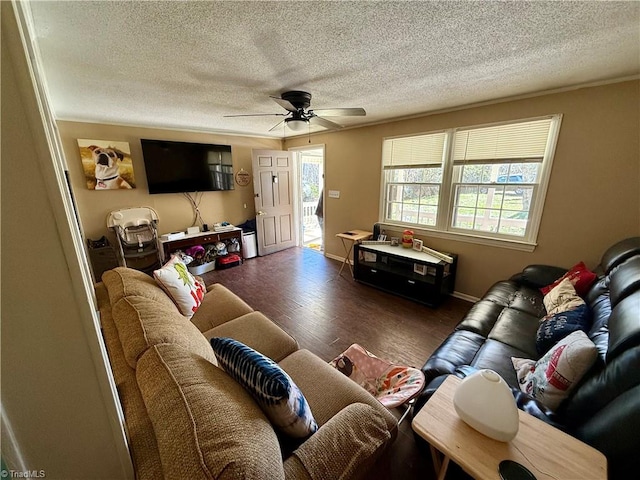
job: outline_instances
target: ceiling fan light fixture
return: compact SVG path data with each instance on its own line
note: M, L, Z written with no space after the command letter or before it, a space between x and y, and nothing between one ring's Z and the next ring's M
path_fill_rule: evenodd
M287 119L285 120L286 124L291 130L296 131L301 131L308 127L308 120L304 119L292 118L291 119Z
M311 134L311 127L318 127L330 130L337 130L344 127L339 124L322 117L325 116L331 117L338 116L363 116L367 114L363 108L333 108L321 110L313 110L309 109L312 97L310 93L302 91L288 91L282 93L280 97L273 96L269 97L288 112L286 113L264 114L266 113L250 114L226 115L224 117L269 116L280 116L286 118L268 130L274 132L281 128L288 126L290 131L297 132L302 132L307 129Z

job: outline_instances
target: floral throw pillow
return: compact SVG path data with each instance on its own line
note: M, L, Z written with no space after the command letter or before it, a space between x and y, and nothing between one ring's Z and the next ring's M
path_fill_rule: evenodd
M552 410L556 409L595 362L597 357L597 348L583 331L579 330L572 333L559 342L537 361L513 357L511 359L516 372L520 389L524 392L531 395Z
M154 271L154 277L159 286L168 294L183 315L189 318L194 314L202 302L205 291L205 286L200 282L188 271L186 266L179 257L173 255L170 260L159 269Z

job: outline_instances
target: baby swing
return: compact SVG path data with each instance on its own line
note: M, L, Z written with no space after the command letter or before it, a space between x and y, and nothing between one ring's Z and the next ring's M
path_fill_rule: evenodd
M161 247L158 240L157 233L158 216L155 210L149 207L134 207L115 210L107 216L107 227L114 231L118 245L118 257L119 265L140 270L150 275L161 266Z

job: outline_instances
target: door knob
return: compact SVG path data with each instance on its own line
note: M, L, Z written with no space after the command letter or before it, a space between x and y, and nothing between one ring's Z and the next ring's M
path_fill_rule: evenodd
M267 213L265 212L264 212L260 210L256 212L258 216L259 215L264 215Z

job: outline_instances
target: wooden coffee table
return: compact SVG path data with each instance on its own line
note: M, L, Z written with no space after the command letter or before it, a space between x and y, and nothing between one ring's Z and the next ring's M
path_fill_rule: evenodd
M430 444L435 469L439 480L444 479L450 459L476 479L499 480L500 476L498 472L498 465L503 460L509 459L520 463L532 472L538 480L581 479L607 479L606 457L600 452L569 435L518 409L520 421L519 431L511 442L501 442L490 438L480 433L462 421L455 411L452 401L455 390L461 380L451 374L413 419L412 428Z

